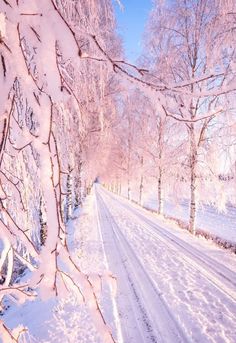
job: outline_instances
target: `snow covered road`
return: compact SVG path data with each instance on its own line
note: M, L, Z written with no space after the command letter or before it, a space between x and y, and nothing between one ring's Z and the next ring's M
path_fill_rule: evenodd
M235 320L236 306L236 284L235 261L233 255L171 226L159 220L153 215L130 203L106 191L101 186L96 186L98 221L110 270L117 276L117 284L118 288L117 303L123 340L124 343L135 342L229 342L236 341L236 324Z

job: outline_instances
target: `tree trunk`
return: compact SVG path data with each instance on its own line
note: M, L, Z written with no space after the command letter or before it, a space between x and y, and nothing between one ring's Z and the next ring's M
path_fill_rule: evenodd
M79 161L77 173L76 177L75 192L75 208L78 208L82 203L82 184L81 175L82 167L82 163L83 162Z
M143 175L142 175L140 180L139 195L139 205L142 205L142 201L143 189Z
M72 209L73 207L72 202L72 177L71 173L72 171L70 167L69 168L69 172L67 176L67 188L66 205L66 220L69 220L71 218L72 214Z
M0 274L1 278L1 285L4 289L5 286L6 288L9 287L12 277L13 273L14 261L14 252L12 247L7 239L4 239L5 243L6 241L6 246L8 246L8 250L3 251L4 257L4 262L7 261L6 266L6 271L5 275L3 274L2 273L2 267L1 270ZM4 294L4 293L0 295L0 307L3 308L2 299L3 301Z
M128 179L127 183L128 189L127 188L128 194L128 200L130 200L130 195L131 191L130 186L130 172L131 156L131 119L129 115L128 120L129 128L128 145L128 164L127 169Z
M128 186L127 190L128 200L130 200L130 191L131 193L130 184L130 180L128 177L127 188Z
M158 155L158 165L159 163L158 170L158 214L163 214L163 169L162 165L163 161L162 162L163 156L163 136L164 124L161 118L159 120L158 145L158 150L159 148Z
M115 192L117 194L118 194L119 184L118 178L116 178Z
M119 193L117 194L121 195L121 182L119 185Z
M139 205L142 205L142 201L143 189L143 157L141 157L141 176L140 180L139 195Z
M196 145L195 138L194 124L191 124L190 127L190 210L189 227L189 231L193 233L194 234L196 234L196 229L195 225L196 219L196 184L197 178L196 174L197 158L197 149Z
M163 200L162 183L162 170L159 166L158 186L158 214L163 214Z
M39 212L40 230L40 246L45 245L46 240L47 236L47 223L46 218L44 205L42 195L40 197Z

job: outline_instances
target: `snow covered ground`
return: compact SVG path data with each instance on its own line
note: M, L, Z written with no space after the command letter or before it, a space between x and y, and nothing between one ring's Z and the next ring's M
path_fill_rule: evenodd
M236 207L230 205L226 206L225 211L219 211L212 206L208 205L201 205L198 209L196 219L196 224L197 228L202 230L229 242L236 243ZM189 216L189 206L187 200L182 200L180 203L176 204L170 201L164 201L164 213L165 215L179 219L185 222L188 222ZM157 194L152 191L144 193L143 202L143 206L148 209L157 210ZM133 195L134 200L138 200L138 192L136 195L135 191Z
M132 330L137 334L133 342L179 342L232 342L236 340L235 334L236 330L235 314L236 308L236 280L234 256L228 252L222 251L210 243L192 236L187 232L178 229L176 225L164 223L155 216L124 200L98 188L98 201L102 213L105 212L110 225L104 225L107 236L112 229L113 242L108 245L116 245L116 249L107 248L108 253L114 257L114 250L119 251L120 257L119 269L123 264L123 271L117 273L124 278L125 273L129 275L126 287L130 298L134 297L139 305L128 312L124 311L126 315L131 312L130 318L125 318L126 328L129 324L132 328L129 332L130 336L125 336L125 342L132 342ZM138 331L133 317L138 318ZM123 302L118 293L118 304ZM144 329L146 322L146 332Z
M155 215L107 191L100 186L96 185L78 218L72 220L69 226L70 249L80 268L93 279L97 295L105 319L111 330L116 342L123 343L176 342L227 342L231 343L236 341L236 284L235 255L227 251L220 249L210 242L190 235L187 231L181 230L174 224L165 220L161 220ZM12 305L5 316L6 324L12 327L16 324L28 325L33 337L27 336L26 342L60 342L83 343L102 342L89 316L86 306L82 304L71 294L70 298L58 301L53 300L49 303L28 303L18 308ZM105 274L105 278L100 282L100 276Z
M103 343L98 335L87 307L72 293L68 298L58 300L54 299L44 302L37 300L33 302L28 302L18 307L13 302L9 302L10 307L5 314L3 319L9 328L13 328L20 324L24 326L28 327L30 334L27 333L21 337L20 343L93 343ZM90 279L93 283L103 311L105 312L106 320L110 327L119 327L115 322L115 317L110 309L113 308L112 301L112 291L110 273L107 268L107 264L103 249L103 245L98 228L94 194L88 196L83 207L82 211L74 214L74 219L70 221L67 228L68 232L68 242L71 255L74 260L83 272L90 276ZM100 284L100 276L103 275L103 282Z

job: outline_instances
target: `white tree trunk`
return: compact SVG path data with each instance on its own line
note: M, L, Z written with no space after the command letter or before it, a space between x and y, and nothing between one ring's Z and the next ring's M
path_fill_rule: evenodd
M139 195L139 204L142 205L142 201L143 191L143 175L142 175L140 180Z
M69 172L67 176L67 188L66 205L66 220L69 220L72 216L73 208L72 191L72 177L71 172L72 172L70 168L69 167Z
M197 149L196 145L195 138L194 124L191 124L190 127L190 210L189 227L189 231L193 233L194 235L196 232L196 226L195 228L196 222L196 183L197 179L196 175L197 159Z
M159 166L158 186L158 214L163 214L163 199L162 182L162 170Z
M139 193L139 204L142 205L143 188L143 157L141 157L141 176L140 180Z
M118 194L121 195L121 182L119 185L119 189Z
M159 122L158 142L158 150L159 148L158 155L158 165L159 163L158 170L158 214L163 214L163 166L162 168L163 160L163 137L164 131L163 133L164 128L164 124L161 117L160 117Z
M128 177L127 186L127 192L128 200L130 200L131 189L130 186L130 180Z
M76 178L75 196L75 208L81 206L82 202L82 183L81 176L82 166L82 162L80 159L79 163Z
M6 259L7 261L6 268L7 268L5 277L4 282L2 282L3 289L4 287L8 287L10 284L13 272L14 262L14 253L13 249L8 241L5 239L6 244L4 248L5 248L3 252L1 257L3 257L4 261L3 261L4 263ZM2 293L0 296L0 309L2 306L2 301L4 296L4 292L2 292ZM6 252L6 248L8 249Z

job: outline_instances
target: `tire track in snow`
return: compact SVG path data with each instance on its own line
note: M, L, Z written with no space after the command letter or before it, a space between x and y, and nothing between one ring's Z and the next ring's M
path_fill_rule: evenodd
M119 251L123 266L126 271L128 281L139 308L142 315L142 318L147 330L151 333L150 338L150 342L177 342L188 342L184 334L180 328L176 320L171 313L163 298L156 288L154 283L146 271L144 267L138 258L134 250L130 245L128 241L123 234L115 221L106 204L100 195L97 194L97 198L110 225L117 250Z
M138 224L151 234L154 238L162 242L168 246L173 248L187 263L193 267L198 271L219 290L232 301L235 303L236 299L236 273L221 264L203 253L199 251L194 247L177 237L173 234L166 230L143 214L129 204L124 204L119 201L114 197L112 197L107 191L102 191L117 204L128 212L133 217L138 219Z
M148 321L146 312L140 304L139 297L138 298L134 283L131 278L126 263L126 258L122 255L120 250L117 246L114 234L111 229L115 223L111 223L111 219L104 210L104 206L101 205L101 201L99 202L97 196L97 205L99 225L101 229L101 234L103 238L105 251L107 256L108 262L112 270L112 272L118 274L118 280L117 280L119 295L117 302L118 309L120 313L120 320L122 328L122 340L126 343L132 342L133 343L138 343L153 342L151 334L152 329ZM157 343L156 339L154 337L154 343ZM108 236L106 231L110 231ZM141 315L142 321L140 321L140 313ZM107 248L108 241L109 243Z

